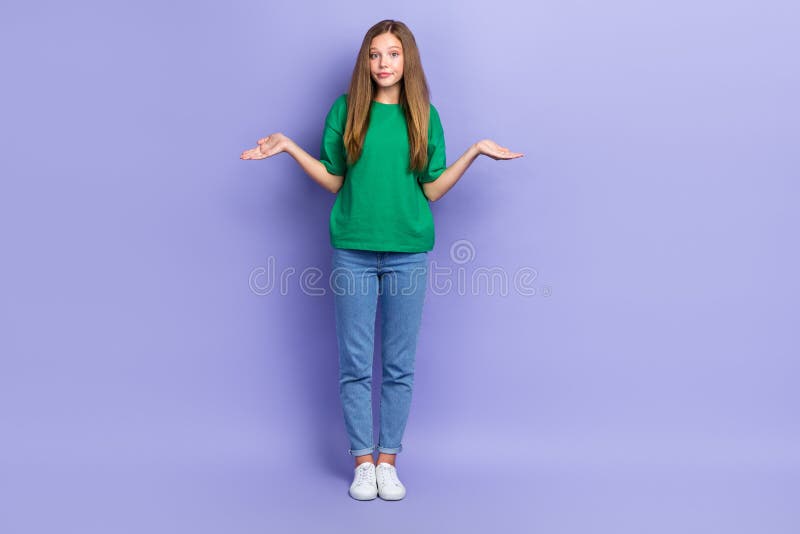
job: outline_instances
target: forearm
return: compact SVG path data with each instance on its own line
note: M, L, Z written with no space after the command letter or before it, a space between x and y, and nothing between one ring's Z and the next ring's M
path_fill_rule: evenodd
M436 201L449 191L463 175L467 169L480 154L476 144L473 144L454 163L445 169L436 180L422 184L424 195L431 201Z
M295 143L291 142L286 150L298 163L305 172L316 182L321 186L334 194L338 192L342 185L344 178L330 173L322 162L315 158Z

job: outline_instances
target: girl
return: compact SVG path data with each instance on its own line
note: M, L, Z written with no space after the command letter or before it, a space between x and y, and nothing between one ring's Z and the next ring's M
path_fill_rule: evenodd
M274 133L257 141L257 147L244 151L240 157L245 160L263 159L287 151L314 181L337 196L330 215L330 239L333 249L331 278L339 357L339 390L350 447L348 451L355 459L355 473L349 492L354 499L402 499L407 491L399 479L395 465L410 408L416 348L427 282L428 252L434 247L434 227L429 202L437 200L453 187L473 161L482 153L496 160L523 157L487 139L474 143L448 168L446 162L444 134L437 109L429 102L429 90L413 34L403 22L383 19L368 30L359 51L348 91L335 100L326 118L319 159L315 159L282 133ZM379 438L377 448L373 442L372 409L371 401L374 325L379 295L381 306L382 370ZM372 456L376 447L379 453L376 466Z

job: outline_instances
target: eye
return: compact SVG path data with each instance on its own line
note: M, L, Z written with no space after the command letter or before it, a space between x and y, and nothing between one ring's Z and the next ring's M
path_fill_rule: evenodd
M378 53L369 53L369 56L367 56L371 59L374 59L377 55L378 57ZM396 51L394 51L389 54L395 57L400 55L400 53Z

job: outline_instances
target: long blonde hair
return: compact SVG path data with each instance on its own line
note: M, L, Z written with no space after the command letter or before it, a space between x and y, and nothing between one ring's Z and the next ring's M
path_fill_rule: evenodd
M369 114L376 91L375 84L371 77L369 57L369 50L373 38L387 32L392 33L400 40L403 50L404 62L399 101L406 118L409 143L409 170L420 172L427 167L427 150L430 96L430 92L421 62L420 54L412 32L403 22L387 19L377 23L367 31L358 54L353 72L347 97L347 118L343 139L348 158L348 163L352 164L360 158L369 122Z

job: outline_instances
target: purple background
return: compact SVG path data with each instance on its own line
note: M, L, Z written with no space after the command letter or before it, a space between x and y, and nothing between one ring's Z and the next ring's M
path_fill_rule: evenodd
M510 527L543 533L740 532L796 533L800 527L798 387L798 139L800 132L797 9L790 1L436 2L379 3L199 2L94 2L6 4L0 20L3 53L2 144L2 335L0 339L0 530L7 533L280 532L325 528L327 532L457 529L479 532ZM419 343L412 409L397 466L409 494L402 502L356 502L346 494L353 472L337 391L337 358L331 294L316 297L299 290L298 274L309 266L329 272L328 216L335 197L314 183L286 153L263 161L239 161L239 154L262 136L281 130L317 158L325 113L347 86L361 39L371 24L388 17L404 20L415 33L453 163L473 142L487 137L527 156L507 162L480 157L445 198L433 205L437 233L431 260L452 268L536 269L535 294L429 293ZM271 256L278 270L296 268L286 294L254 292L250 278ZM467 239L475 258L457 265L449 247Z

